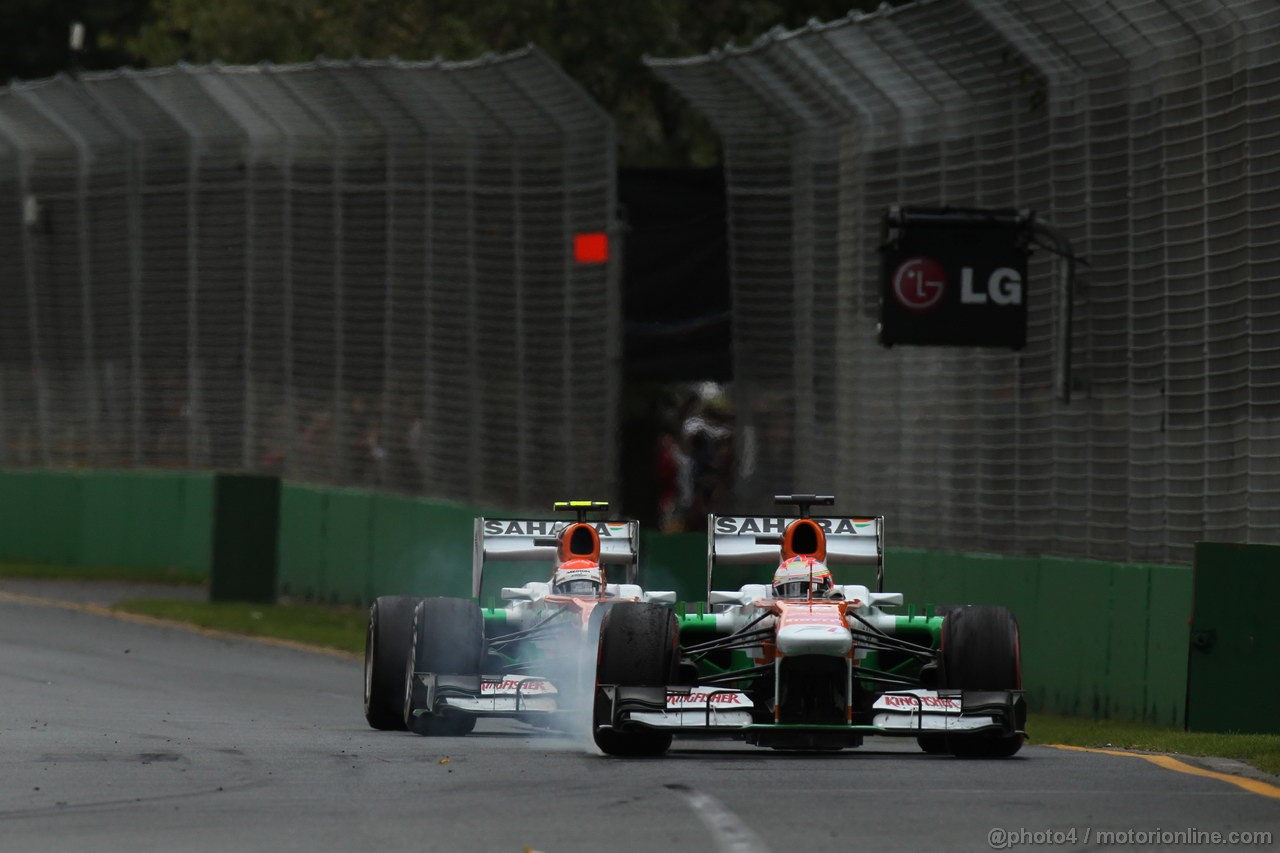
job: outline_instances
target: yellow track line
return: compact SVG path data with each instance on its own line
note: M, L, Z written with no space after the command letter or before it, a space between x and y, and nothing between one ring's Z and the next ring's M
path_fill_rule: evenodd
M1098 753L1117 756L1141 758L1167 770L1219 780L1234 785L1252 793L1271 798L1280 799L1280 787L1263 781L1222 773L1193 766L1167 755L1153 754L1058 744L1043 744L1047 747L1064 750Z
M242 640L267 645L329 656L347 660L360 660L361 656L350 652L292 640L244 634L204 627L185 622L120 611L102 605L61 600L4 591L0 591L0 601L59 609L67 611L86 613L141 625L175 629L216 638Z

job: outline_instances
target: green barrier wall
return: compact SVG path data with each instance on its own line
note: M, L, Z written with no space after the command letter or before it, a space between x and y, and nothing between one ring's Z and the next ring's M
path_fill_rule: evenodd
M907 601L923 604L998 604L1010 607L1020 622L1025 688L1032 708L1080 716L1138 720L1177 726L1185 725L1189 623L1192 607L1192 568L1052 558L1011 557L890 549L886 558L886 589L904 592Z
M1280 599L1280 546L1197 542L1194 567L1195 610L1192 627L1186 726L1193 731L1264 733L1280 733L1280 663L1280 636L1275 627L1276 602Z
M280 594L337 603L363 604L382 594L408 594L470 597L473 524L475 516L484 512L457 505L365 491L325 488L286 483L281 493L278 578ZM486 567L483 596L496 596L502 585L519 585L529 580L530 567L516 563L497 563ZM498 511L488 514L505 517L511 513Z
M0 471L0 558L81 567L170 568L205 577L209 573L212 547L213 475L170 472L102 471L5 471Z

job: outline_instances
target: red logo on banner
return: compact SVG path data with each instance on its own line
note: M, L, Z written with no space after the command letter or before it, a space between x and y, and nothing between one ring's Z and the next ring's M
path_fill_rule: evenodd
M912 311L925 311L937 304L945 293L947 285L946 272L941 265L929 258L923 257L915 257L907 259L900 264L893 275L893 292L899 304Z

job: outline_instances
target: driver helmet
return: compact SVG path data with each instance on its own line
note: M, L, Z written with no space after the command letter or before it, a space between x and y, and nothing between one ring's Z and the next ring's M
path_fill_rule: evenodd
M584 559L570 559L557 567L552 577L552 589L554 593L566 595L589 595L598 598L603 581L603 573L599 565L593 561Z
M809 588L812 581L814 597L828 597L834 588L832 576L825 563L810 556L796 556L782 562L775 573L773 581L774 596L778 598L809 598Z

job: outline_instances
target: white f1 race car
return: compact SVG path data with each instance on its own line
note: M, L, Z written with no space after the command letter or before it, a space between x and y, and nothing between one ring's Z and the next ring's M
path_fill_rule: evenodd
M410 730L423 735L462 735L472 731L479 717L512 717L549 727L574 708L584 711L589 707L599 623L607 609L621 602L659 606L674 601L675 592L646 593L636 582L640 533L636 521L587 521L587 513L607 511L607 503L590 501L556 502L555 510L576 512L576 521L476 518L473 557L473 595L479 599L487 560L528 560L553 558L550 579L500 590L505 606L483 608L468 598L377 597L370 610L365 649L365 717L373 729ZM607 566L620 567L626 582L608 582Z
M948 607L944 616L885 611L902 603L902 594L883 592L883 517L809 518L809 506L833 504L831 496L776 496L776 503L798 505L799 517L709 517L708 612L678 616L670 610L641 603L617 606L606 615L601 630L593 711L594 739L603 752L616 755L657 755L669 749L673 735L733 737L777 749L837 749L860 745L866 734L915 737L926 752L1008 757L1019 750L1026 734L1017 622L1005 607ZM731 592L711 590L715 568L722 564L762 564L777 566L772 584L749 584ZM875 566L878 588L834 583L827 563Z

